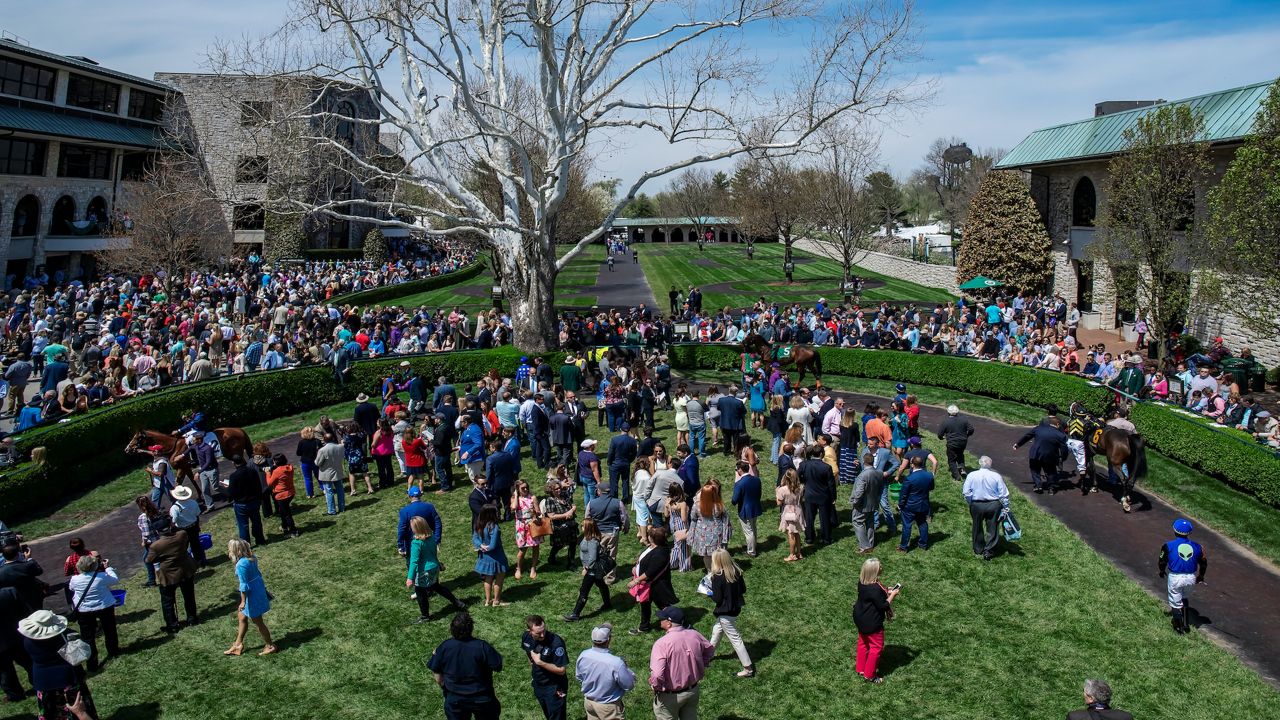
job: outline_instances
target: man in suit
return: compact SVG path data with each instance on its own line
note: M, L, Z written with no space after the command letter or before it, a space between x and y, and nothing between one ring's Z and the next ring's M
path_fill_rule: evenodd
M806 525L805 529L806 543L815 544L815 519L820 516L822 520L821 542L825 545L832 543L832 532L835 521L834 504L836 493L836 483L834 474L828 464L823 461L823 449L816 444L806 449L806 460L800 464L798 473L804 486L803 500Z
M932 511L930 503L930 494L934 487L934 474L924 469L924 457L916 456L910 459L911 470L901 487L898 507L902 517L902 534L898 550L902 552L908 552L912 523L918 527L918 548L925 551L928 547L928 524Z
M538 468L545 470L550 463L550 416L546 406L544 397L540 394L535 393L533 397L533 406L528 415L528 431L531 454Z
M748 556L757 558L757 518L762 514L761 497L761 483L758 477L750 473L750 465L740 460L736 466L736 479L733 488L731 502L737 507L740 524L742 528Z
M567 463L572 453L572 449L575 443L573 421L567 412L565 405L561 404L557 406L549 421L550 429L550 440L556 451L554 465L563 465Z
M44 595L44 584L38 577L44 573L42 567L30 555L29 551L24 552L17 541L8 541L0 551L3 555L3 564L0 564L0 588L11 587L15 589L21 601L29 608L38 609L43 607Z
M1051 494L1056 493L1058 481L1058 470L1060 462L1067 457L1067 435L1061 429L1061 421L1055 416L1050 416L1041 424L1031 429L1012 446L1016 450L1030 441L1029 465L1035 493L1042 494L1047 486Z
M496 437L489 440L488 446L489 451L485 461L485 474L494 499L500 504L500 515L505 520L511 519L511 493L518 476L515 457L504 449L504 441L500 438Z
M974 432L974 428L970 422L959 414L959 408L954 404L947 407L948 418L938 431L937 437L946 442L946 453L949 470L954 480L959 481L965 478L964 456L969 438Z
M1087 707L1081 710L1072 711L1067 714L1067 720L1132 720L1132 715L1124 711L1110 708L1111 689L1107 683L1101 680L1089 679L1084 682L1083 694Z
M699 461L688 445L682 444L677 447L677 458L680 462L677 472L681 480L686 499L691 500L701 487L699 472Z
M855 479L851 495L853 528L858 541L860 554L868 554L873 551L875 527L874 519L876 510L880 507L881 497L886 485L885 476L875 465L874 453L868 452L863 455L863 470Z
M630 473L631 465L638 455L639 447L637 440L630 433L630 424L623 421L618 433L611 441L608 449L607 460L609 468L611 497L619 497L619 492L624 503L631 502Z
M739 391L736 386L730 386L730 392L717 400L717 408L720 412L720 426L723 436L723 446L725 455L737 452L745 432L746 406L738 395Z

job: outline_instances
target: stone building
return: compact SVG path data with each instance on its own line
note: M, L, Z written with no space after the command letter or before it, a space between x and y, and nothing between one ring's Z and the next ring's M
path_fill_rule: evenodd
M108 247L104 233L118 210L117 203L128 183L142 177L154 152L162 146L161 119L171 90L163 84L111 70L85 57L61 55L32 48L10 38L0 40L0 256L5 262L6 288L42 266L50 277L76 277L93 270L93 252Z
M1107 201L1105 190L1109 160L1124 149L1123 133L1141 117L1165 101L1126 103L1131 109L1108 113L1115 103L1101 103L1092 118L1041 129L1031 133L995 166L999 169L1017 169L1029 175L1031 193L1041 211L1053 244L1054 292L1081 307L1085 326L1112 330L1133 321L1140 299L1117 295L1117 284L1105 262L1094 261L1089 249L1096 239L1095 221ZM1268 81L1171 102L1187 105L1204 116L1205 125L1204 139L1210 143L1215 182L1223 174L1243 140L1252 130L1254 119L1272 83ZM1254 338L1229 308L1208 306L1195 309L1189 328L1202 340L1221 335L1233 350L1248 345L1266 365L1280 365L1280 338ZM1204 217L1204 193L1197 193L1197 214Z
M686 217L654 218L620 218L614 219L611 229L627 236L633 242L645 243L650 242L697 242L700 229L704 238L712 242L744 242L744 236L738 228L738 219L729 217L709 217L699 218L699 222L695 223L693 218ZM706 238L708 232L710 237Z
M353 179L351 169L340 169L339 153L320 148L306 137L320 135L340 141L358 158L369 159L380 153L377 125L359 122L379 118L378 109L365 89L325 82L319 78L250 76L157 72L154 78L179 92L177 104L179 125L202 158L234 232L234 241L245 249L260 248L268 241L264 209L269 194L288 193L309 204L366 199L365 185ZM360 248L371 224L315 214L304 225L311 249ZM357 204L343 210L344 214L369 217L372 211Z

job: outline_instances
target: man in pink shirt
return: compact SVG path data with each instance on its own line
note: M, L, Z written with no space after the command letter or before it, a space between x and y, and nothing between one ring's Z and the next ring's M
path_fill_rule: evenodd
M837 398L832 407L824 416L821 425L821 432L837 439L840 435L841 420L844 412L844 404L845 402L843 398Z
M650 664L651 673L649 681L654 693L653 709L656 720L694 720L698 717L699 685L705 674L706 667L714 655L714 646L696 630L685 627L685 615L678 606L669 606L658 613L660 625L665 634L656 641L652 649Z

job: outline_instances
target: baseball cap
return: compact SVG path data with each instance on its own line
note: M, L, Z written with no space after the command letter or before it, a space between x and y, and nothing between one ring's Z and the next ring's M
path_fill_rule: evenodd
M593 446L597 444L596 440L591 438L587 438L580 442L580 447L584 448Z
M592 629L591 638L594 643L605 643L610 641L611 637L612 627L612 623L605 623Z
M896 390L900 392L905 392L906 390L906 386L902 383L898 383L896 386Z
M673 605L663 609L657 614L660 620L667 620L678 625L685 625L685 615L682 609Z
M415 486L408 488L408 495L411 497L417 497L421 496L422 492L420 488Z
M630 430L631 428L630 424L626 422L623 422L620 427L621 430L624 431Z
M909 445L914 446L920 446L922 443L922 439L918 436L914 436L908 439Z
M1194 528L1191 522L1184 518L1179 518L1173 522L1173 528L1176 533L1184 535L1191 533Z

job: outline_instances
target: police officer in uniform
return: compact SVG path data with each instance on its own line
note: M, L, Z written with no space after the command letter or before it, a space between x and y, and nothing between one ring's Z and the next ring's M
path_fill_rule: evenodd
M1188 519L1180 518L1173 523L1175 538L1162 545L1159 558L1160 578L1167 578L1168 602L1171 609L1171 619L1174 630L1181 635L1190 631L1190 611L1188 598L1195 585L1203 584L1207 567L1207 558L1201 545L1188 538L1194 527Z
M568 683L566 672L567 662L567 650L562 638L546 629L544 617L532 615L526 619L527 630L522 636L521 645L530 662L534 694L547 720L565 720Z
M469 613L462 611L453 616L450 626L451 638L445 640L436 649L427 663L437 683L444 691L444 714L447 720L466 717L481 720L495 720L501 716L501 706L494 691L492 673L502 670L503 658L489 643L473 636L474 623Z
M1028 431L1012 446L1016 450L1028 442L1032 442L1029 454L1029 465L1035 493L1042 494L1046 486L1052 495L1057 489L1059 464L1067 452L1067 435L1061 431L1061 421L1055 416L1050 415L1045 421Z

